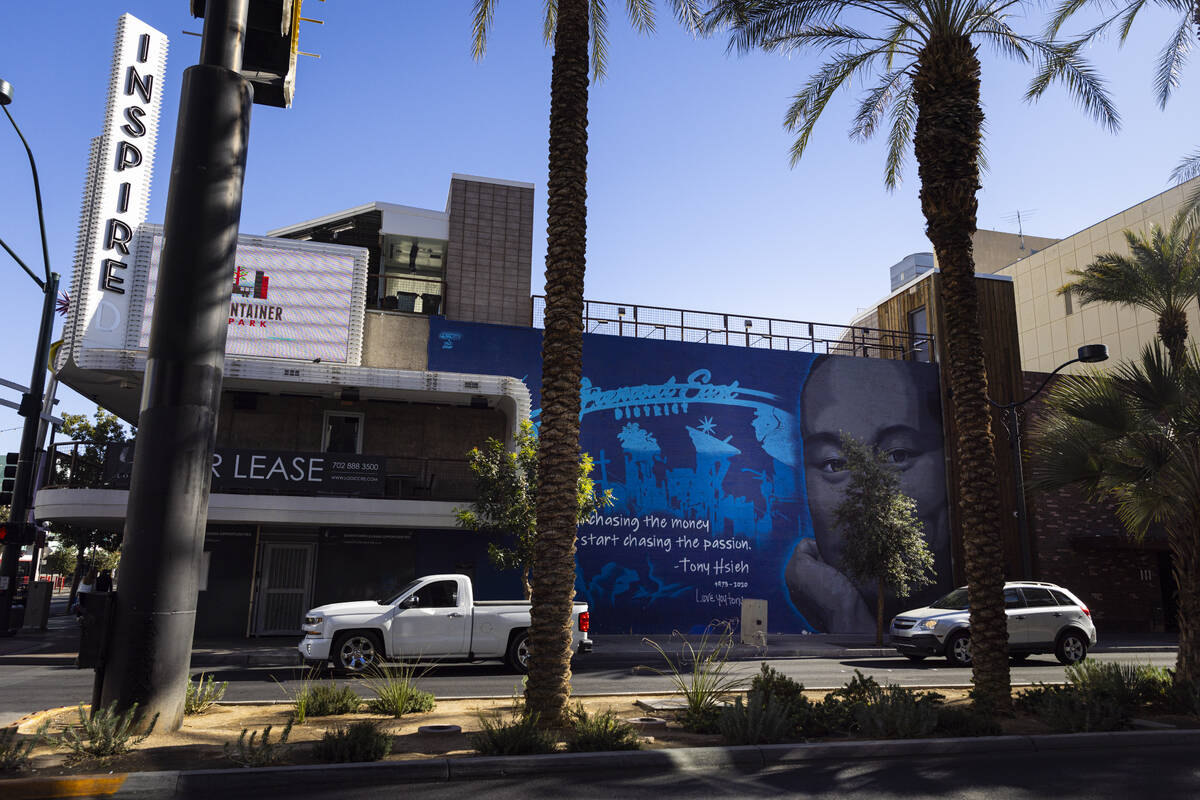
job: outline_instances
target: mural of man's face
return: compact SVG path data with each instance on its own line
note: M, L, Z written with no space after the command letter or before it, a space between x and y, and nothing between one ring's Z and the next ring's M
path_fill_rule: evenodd
M944 521L946 498L941 425L932 395L936 387L904 362L850 357L831 357L817 364L805 385L801 407L805 479L814 532L822 561L842 569L842 534L836 530L834 515L844 496L849 477L841 451L840 436L843 432L886 453L900 475L901 490L916 501L917 510L940 571L948 556L948 531Z

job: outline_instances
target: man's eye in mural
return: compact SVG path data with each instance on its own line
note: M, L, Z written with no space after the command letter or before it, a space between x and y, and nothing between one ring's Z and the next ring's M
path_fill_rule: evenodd
M823 459L820 463L819 468L822 472L829 473L841 473L847 470L845 458L835 457Z
M914 451L904 448L896 448L885 452L886 460L891 464L901 468L906 468L911 465L913 458L917 455Z

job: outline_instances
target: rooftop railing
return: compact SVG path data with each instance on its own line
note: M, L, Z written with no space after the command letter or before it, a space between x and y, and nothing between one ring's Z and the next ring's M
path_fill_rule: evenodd
M724 345L821 354L912 360L928 360L934 338L928 334L747 315L611 302L584 300L584 332L639 338ZM534 295L531 325L536 328L544 327L545 295Z

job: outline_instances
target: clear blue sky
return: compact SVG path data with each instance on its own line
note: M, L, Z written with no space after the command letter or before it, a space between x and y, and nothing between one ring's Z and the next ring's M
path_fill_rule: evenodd
M802 165L788 168L789 136L780 125L789 99L818 62L817 57L728 56L723 41L693 41L662 11L657 35L635 36L624 22L623 0L609 0L611 40L609 78L592 89L590 109L588 298L841 323L888 292L888 267L909 252L927 250L913 164L895 194L882 187L883 140L859 145L846 137L855 95L844 94L827 110ZM289 111L255 106L241 230L253 234L375 200L442 210L453 171L535 183L534 285L540 292L543 263L550 50L541 42L541 2L502 1L485 60L472 61L470 0L363 2L306 0L304 15L326 20L325 26L305 25L300 48L322 56L300 61L295 104ZM1200 68L1193 67L1165 113L1151 99L1152 62L1176 18L1151 7L1123 50L1104 42L1089 53L1106 77L1125 123L1115 137L1082 115L1060 89L1032 107L1021 100L1030 72L985 51L983 81L989 163L980 197L979 227L1016 231L1008 216L1022 209L1028 234L1063 237L1166 189L1172 166L1200 143ZM181 73L198 55L200 21L190 19L187 0L5 0L0 16L0 76L16 86L12 111L34 149L40 167L52 264L69 283L89 139L100 133L116 18L126 10L166 33L172 40L149 221L163 220ZM0 235L35 269L41 258L29 168L14 132L0 119ZM0 317L4 322L0 377L27 383L41 299L33 283L0 252ZM92 404L66 390L58 410L91 413ZM0 408L0 429L17 429L22 422L15 412ZM19 430L0 431L0 450L17 449ZM1039 15L1017 28L1041 28Z

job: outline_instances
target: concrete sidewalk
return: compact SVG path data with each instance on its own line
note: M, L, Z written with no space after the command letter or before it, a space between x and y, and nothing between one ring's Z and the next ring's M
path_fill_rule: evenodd
M730 651L731 660L755 660L765 658L863 658L896 656L894 647L876 647L873 635L815 634L811 635L768 635L765 646L735 644ZM194 644L191 663L195 669L224 666L292 666L298 663L297 643L300 636L220 640L200 640ZM72 614L50 617L48 630L44 632L25 632L9 637L0 637L0 663L74 663L79 643L79 625ZM595 650L588 658L656 661L659 657L656 650L645 642L647 638L657 642L671 656L686 650L685 642L698 649L702 640L697 636L675 637L668 635L645 637L634 635L594 635ZM1118 653L1171 652L1177 648L1177 637L1172 634L1148 634L1103 634L1093 653Z

